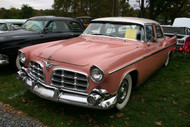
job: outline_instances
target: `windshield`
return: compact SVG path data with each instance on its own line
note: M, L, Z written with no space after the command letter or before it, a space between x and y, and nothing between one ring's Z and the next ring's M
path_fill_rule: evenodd
M112 23L104 22L102 23L91 23L84 32L83 34L94 35L99 35L115 37L131 39L143 41L144 39L144 30L142 26L138 24L119 23Z
M42 30L46 24L48 22L46 21L42 20L44 21L34 20L28 20L27 22L23 24L21 28L23 29L30 30Z

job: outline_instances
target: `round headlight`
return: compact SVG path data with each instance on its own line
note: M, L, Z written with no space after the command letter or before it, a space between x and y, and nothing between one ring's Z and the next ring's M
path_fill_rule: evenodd
M91 78L94 82L98 83L102 81L104 77L104 75L103 71L99 68L95 66L92 66L90 70L90 74Z
M19 58L21 63L25 63L27 59L25 54L21 52L19 55Z

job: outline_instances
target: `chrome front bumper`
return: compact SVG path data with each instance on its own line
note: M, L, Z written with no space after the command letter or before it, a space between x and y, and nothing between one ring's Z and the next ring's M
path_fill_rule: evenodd
M116 95L112 95L107 92L106 90L102 89L96 89L96 88L91 91L90 94L78 92L76 91L67 90L62 88L58 88L44 84L39 81L35 80L32 76L30 76L27 69L26 68L22 68L21 70L17 72L17 79L21 80L30 90L30 91L39 96L43 98L58 102L60 102L74 105L86 107L90 108L105 109L109 109L115 106L117 99L116 100Z

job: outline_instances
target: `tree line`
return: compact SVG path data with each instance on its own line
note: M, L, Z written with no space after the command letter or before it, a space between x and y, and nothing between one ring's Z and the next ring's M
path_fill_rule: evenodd
M72 17L89 16L93 18L103 17L118 16L123 16L142 17L151 19L156 20L164 24L168 24L172 22L177 17L190 17L190 0L137 0L139 6L134 9L134 8L130 6L129 1L131 0L54 0L54 4L52 6L53 9L43 10L36 10L32 7L26 4L21 5L21 9L11 8L10 9L0 8L0 18L3 19L26 19L35 16L39 16L50 15L68 17Z
M23 4L21 7L21 9L17 9L13 7L9 9L1 8L0 9L0 19L25 19L35 16L39 16L52 15L56 15L56 14L55 10L51 9L51 10L46 9L48 10L38 10L32 9L34 8L26 4Z

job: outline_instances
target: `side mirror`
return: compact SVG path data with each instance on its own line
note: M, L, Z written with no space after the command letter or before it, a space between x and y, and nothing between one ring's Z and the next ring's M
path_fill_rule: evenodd
M150 46L150 42L145 43L149 46Z

